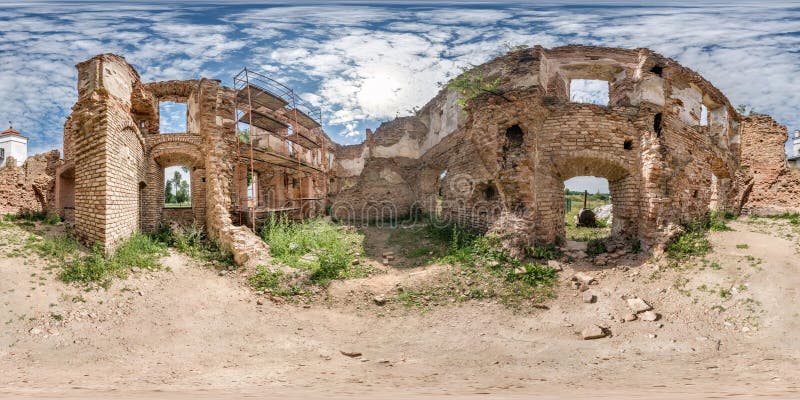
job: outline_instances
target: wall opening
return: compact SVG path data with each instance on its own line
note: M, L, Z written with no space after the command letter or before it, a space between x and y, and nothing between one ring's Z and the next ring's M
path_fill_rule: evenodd
M701 104L700 123L699 121L700 126L708 126L709 124L709 120L708 109L706 105Z
M625 150L632 150L633 146L633 141L630 139L624 141L623 146Z
M489 183L483 190L483 196L484 200L489 201L493 201L497 199L498 195L496 187L491 183Z
M191 174L190 169L186 166L173 166L164 169L164 208L191 208L192 204L191 199Z
M663 76L663 66L657 65L656 65L651 68L650 72L658 76Z
M247 199L248 204L246 205L249 207L255 207L259 206L258 195L258 181L259 177L258 172L254 172L251 176L250 171L248 171Z
M578 103L583 103L594 104L603 106L607 106L610 100L609 91L609 82L602 80L574 79L570 81L570 101Z
M436 190L435 203L434 208L436 217L441 218L443 214L443 203L444 185L444 181L447 175L447 169L444 169L439 175L436 180Z
M169 101L159 102L159 133L187 133L187 121L188 117L186 104Z
M566 239L576 241L587 241L605 238L611 236L613 219L613 209L608 180L602 177L590 176L577 176L564 181L564 219ZM584 199L586 203L586 209L584 209Z
M519 126L515 124L510 127L506 129L506 149L516 148L522 146L524 139L524 133Z
M654 117L653 125L654 133L655 131L657 137L661 137L662 132L663 128L662 115L661 113L657 113Z

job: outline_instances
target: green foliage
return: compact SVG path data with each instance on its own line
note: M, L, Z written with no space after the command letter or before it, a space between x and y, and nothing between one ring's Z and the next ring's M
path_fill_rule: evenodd
M751 218L764 218L776 220L776 219L787 220L792 225L800 225L800 214L796 213L781 213L783 214L769 215L763 216L751 215Z
M735 216L731 213L724 213L715 211L710 214L708 225L708 228L713 231L731 231L734 230L726 225L726 221L734 218Z
M668 257L675 261L681 261L693 257L703 256L711 251L711 245L706 236L706 228L705 224L693 224L685 227L683 233L675 237L667 247L666 252Z
M555 280L556 271L549 267L533 263L525 263L521 260L510 256L500 248L498 238L491 236L479 236L471 234L454 226L446 227L440 222L433 221L429 224L428 231L431 236L450 243L448 253L439 261L459 266L470 274L486 282L490 282L494 278L500 278L506 282L506 287L499 284L490 287L478 293L473 293L466 297L473 298L481 298L498 297L507 304L516 304L525 299L534 298L550 289ZM544 259L555 255L555 247L541 246L538 255ZM543 292L537 289L546 289Z
M176 202L174 198L172 185L172 181L171 180L167 180L165 184L165 203L174 203Z
M529 255L534 258L537 259L551 260L559 258L561 256L561 252L558 249L555 244L549 244L545 245L535 245L529 249Z
M135 234L122 244L111 257L104 257L101 247L95 246L90 254L74 262L64 265L58 277L65 282L76 282L86 284L98 284L106 287L114 277L124 277L131 268L135 267L152 270L158 269L160 265L158 260L167 254L165 246L146 235Z
M313 283L325 285L331 280L365 275L366 271L352 265L354 258L354 253L361 253L363 246L363 236L349 230L345 227L333 225L320 219L309 220L303 223L296 223L284 218L272 217L268 223L264 225L261 231L262 238L270 247L272 256L277 260L292 267L306 269L311 272L310 278Z
M587 254L593 257L600 254L607 252L607 250L604 241L601 239L593 239L587 242Z
M40 239L35 236L28 237L37 239L31 240L25 246L34 250L40 257L62 263L71 261L78 255L79 245L76 239L68 235L51 237L47 236Z
M737 244L736 247L738 249L747 249L750 247L746 244Z
M266 266L259 266L255 274L248 278L248 282L255 290L273 295L291 299L296 296L301 295L310 295L309 291L296 284L292 283L292 279L281 270L271 271Z
M188 181L182 179L182 173L176 170L173 175L173 178L166 181L165 184L165 205L178 205L182 207L186 207L191 206L191 199L189 183ZM188 167L181 167L183 171L188 172Z
M507 41L503 43L503 46L507 53L508 52L513 52L526 49L530 47L529 46L525 44L518 44L514 45Z
M457 92L459 96L458 103L462 108L466 106L467 102L481 94L488 93L499 95L497 91L501 82L500 78L490 81L486 81L481 69L476 67L463 69L461 74L447 83L447 89Z
M423 246L414 249L410 251L406 254L406 257L411 258L416 258L425 256L434 251L433 250L432 248L427 246Z
M209 239L202 228L194 224L190 226L182 227L174 231L166 224L161 224L156 233L152 235L152 238L157 241L174 247L181 252L193 258L210 263L214 266L226 269L230 269L236 265L234 261L232 253L221 248L217 242Z
M2 217L2 222L15 222L25 226L33 226L33 224L27 224L24 222L41 222L47 225L55 225L62 221L59 216L48 215L47 211L40 211L38 212L26 212L19 214L7 214Z
M241 143L249 144L250 142L250 131L249 127L244 129L238 130L237 134L238 138Z

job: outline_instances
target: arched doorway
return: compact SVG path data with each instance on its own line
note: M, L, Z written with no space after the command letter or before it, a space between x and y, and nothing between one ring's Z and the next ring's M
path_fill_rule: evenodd
M562 240L567 239L565 217L566 211L567 193L564 189L566 182L575 177L592 177L599 183L605 180L608 186L608 202L613 210L613 221L608 235L609 239L621 241L636 237L638 233L638 225L640 192L640 186L635 174L616 160L595 154L583 154L558 161L554 164L553 174L549 180L549 186L555 186L546 192L551 194L549 201L556 209L557 213L550 213L547 217L558 220L550 221L551 226L555 226L556 237ZM599 199L604 198L603 193L598 194L596 189L594 195ZM584 204L572 205L579 208Z

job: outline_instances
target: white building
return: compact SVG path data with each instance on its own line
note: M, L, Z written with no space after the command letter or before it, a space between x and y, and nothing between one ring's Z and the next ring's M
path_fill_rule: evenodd
M16 161L16 165L20 165L27 159L27 145L28 139L15 130L11 127L0 134L0 167L4 167L9 157L13 157Z

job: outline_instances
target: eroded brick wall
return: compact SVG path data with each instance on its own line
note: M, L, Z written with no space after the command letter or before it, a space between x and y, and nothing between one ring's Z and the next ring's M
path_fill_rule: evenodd
M16 165L16 162L10 162L0 169L0 215L7 214L20 214L42 212L55 213L56 209L55 180L56 170L60 164L58 150L53 150L46 153L38 154L30 157L21 165Z
M747 116L742 123L741 143L742 161L742 169L737 178L739 183L744 189L743 195L738 199L745 212L756 214L770 215L788 212L793 213L800 212L800 171L789 167L786 160L785 151L785 144L788 137L786 127L779 124L769 116L763 115Z
M631 50L581 46L568 46L552 49L538 47L512 52L478 67L487 81L500 81L496 94L484 93L468 101L466 109L457 108L454 93L444 90L416 114L382 126L362 144L340 148L336 156L346 183L335 202L358 207L373 203L392 204L398 209L415 208L478 232L490 232L501 237L509 250L517 254L533 243L558 241L564 237L564 181L575 176L596 176L608 179L614 206L613 238L620 240L641 239L645 246L663 246L682 225L705 217L715 210L737 211L736 198L741 197L742 186L735 177L739 172L739 116L719 90L691 70L646 49ZM570 82L575 79L596 79L609 81L609 100L606 106L573 103L569 96ZM401 137L413 138L417 146L406 146L407 154L377 154L373 149L395 145ZM701 107L709 109L709 126L701 126ZM393 180L387 170L403 178ZM425 128L414 128L416 119Z

